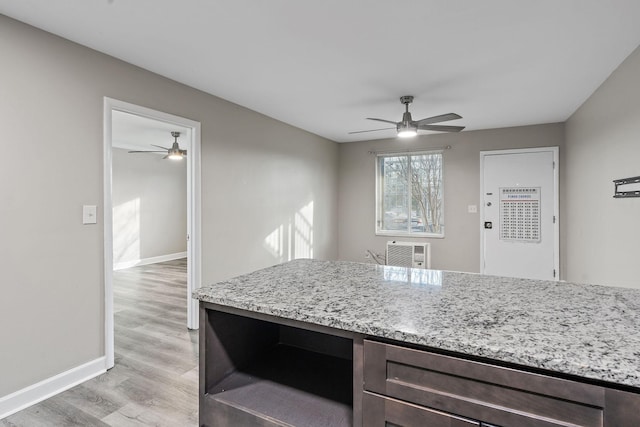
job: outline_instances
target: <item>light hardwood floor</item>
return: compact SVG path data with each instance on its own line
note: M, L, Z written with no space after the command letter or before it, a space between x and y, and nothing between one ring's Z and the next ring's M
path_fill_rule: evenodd
M115 360L115 367L106 373L0 421L0 426L22 426L29 427L52 426L198 426L198 332L186 329L186 259L130 268L114 272Z

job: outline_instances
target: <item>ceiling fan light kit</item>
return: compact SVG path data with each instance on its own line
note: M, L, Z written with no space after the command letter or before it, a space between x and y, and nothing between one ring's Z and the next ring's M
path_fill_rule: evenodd
M404 122L397 125L397 133L398 137L402 138L406 138L415 137L417 134L417 128L416 126L412 126L411 123L404 123Z
M405 111L400 122L376 118L366 118L369 120L379 121L395 125L398 137L405 138L413 137L418 134L418 130L422 130L444 132L459 132L465 128L464 126L451 126L434 125L432 124L447 121L461 119L460 115L454 113L450 113L431 117L416 121L413 121L409 108L409 104L413 102L414 97L409 95L400 96L400 102L405 105ZM394 129L392 128L383 128L379 129L349 132L349 134L372 132L383 130Z
M140 151L136 150L132 151L129 151L129 153L140 153L159 152L161 153L166 151L168 153L162 159L180 160L184 158L187 154L187 150L180 149L179 144L177 140L181 133L176 131L172 131L171 134L175 139L173 143L171 148L164 147L153 144L150 145L163 149L163 151L150 150L144 151Z
M184 156L178 151L180 151L179 148L177 153L173 148L166 157L167 158L171 160L179 160L183 159Z

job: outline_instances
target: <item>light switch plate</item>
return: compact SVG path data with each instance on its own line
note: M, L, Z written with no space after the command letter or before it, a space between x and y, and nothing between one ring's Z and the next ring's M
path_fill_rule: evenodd
M84 205L83 208L83 224L96 224L97 222L97 209L96 205Z
M477 213L477 205L468 205L468 213Z

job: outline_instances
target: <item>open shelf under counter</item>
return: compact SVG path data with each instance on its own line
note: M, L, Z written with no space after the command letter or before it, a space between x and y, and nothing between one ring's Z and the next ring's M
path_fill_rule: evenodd
M208 310L205 315L208 333L206 346L215 351L204 351L204 379L201 385L201 403L200 426L233 425L272 426L344 427L353 425L353 342L349 339L222 312Z

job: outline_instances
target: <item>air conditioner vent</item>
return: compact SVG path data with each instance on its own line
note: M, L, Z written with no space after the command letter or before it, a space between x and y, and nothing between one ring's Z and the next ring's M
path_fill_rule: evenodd
M387 253L386 255L387 265L417 268L430 268L430 243L420 243L388 241L387 246Z

